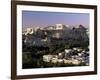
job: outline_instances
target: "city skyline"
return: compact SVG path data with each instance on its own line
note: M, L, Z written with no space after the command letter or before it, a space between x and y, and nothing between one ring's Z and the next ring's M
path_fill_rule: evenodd
M89 14L87 13L75 13L61 12L52 12L38 11L22 11L22 24L23 28L32 27L45 27L53 25L54 26L56 24L61 24L73 26L76 25L80 25L80 24L86 27L89 27Z

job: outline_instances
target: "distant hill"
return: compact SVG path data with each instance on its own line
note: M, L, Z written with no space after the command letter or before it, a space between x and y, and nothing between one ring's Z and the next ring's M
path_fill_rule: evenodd
M37 31L32 34L23 35L23 44L27 45L28 46L47 46L47 48L49 44L53 44L57 45L66 44L70 45L72 47L79 47L88 46L89 44L89 38L87 34L87 28L82 25L81 24L75 27L69 28L71 27L66 27L65 25L59 24L59 25L55 27L56 26L51 26L47 27L44 29L37 29Z

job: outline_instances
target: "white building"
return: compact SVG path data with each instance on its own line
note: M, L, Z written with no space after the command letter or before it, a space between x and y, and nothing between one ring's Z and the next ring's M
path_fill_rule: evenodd
M54 25L56 26L49 26L44 28L47 30L62 30L70 27L69 26L69 25L57 24Z
M73 63L71 64L78 65L82 62L76 59L73 59L72 62Z
M55 29L54 26L50 26L45 28L47 30L54 30Z
M65 28L68 28L66 27L62 24L56 24L55 29L56 30L61 30Z
M44 55L43 57L43 61L48 62L50 62L53 57L52 55Z
M33 28L27 28L26 31L25 35L29 34L33 34L34 32Z
M65 52L66 54L70 52L72 50L70 49L65 49Z

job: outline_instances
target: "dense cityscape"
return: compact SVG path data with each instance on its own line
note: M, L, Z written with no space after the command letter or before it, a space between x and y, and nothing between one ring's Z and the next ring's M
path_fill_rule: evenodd
M56 24L54 25L53 25L45 27L31 27L23 29L22 36L22 41L23 47L22 45L23 52L22 50L23 54L22 55L23 69L30 68L40 68L57 67L61 67L78 66L89 66L89 54L90 56L89 49L89 29L82 25L81 24L76 26L72 26L60 24Z

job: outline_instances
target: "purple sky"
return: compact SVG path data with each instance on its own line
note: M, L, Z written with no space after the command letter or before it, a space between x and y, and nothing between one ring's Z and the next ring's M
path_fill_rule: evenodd
M22 24L23 28L30 27L38 27L36 26L42 27L46 27L52 25L59 24L72 25L70 26L74 25L78 25L81 24L85 26L85 27L89 27L89 14L87 13L70 13L64 12L66 13L62 12L48 12L40 11L42 12L38 11L22 11Z

